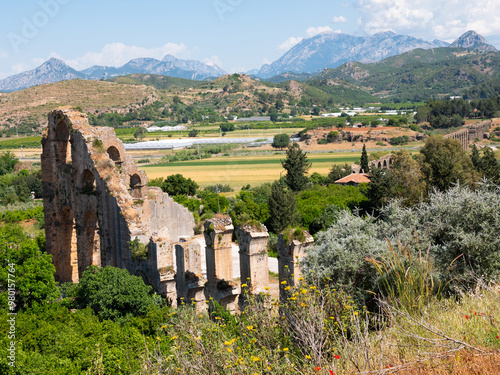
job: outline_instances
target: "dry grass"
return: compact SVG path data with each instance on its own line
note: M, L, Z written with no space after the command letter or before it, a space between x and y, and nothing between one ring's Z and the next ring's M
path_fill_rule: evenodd
M151 87L132 85L121 85L109 82L78 80L70 80L33 87L28 89L5 94L0 97L0 124L10 118L14 120L24 118L33 117L42 125L46 125L46 115L54 109L62 106L81 107L84 111L94 113L98 108L101 112L113 109L113 110L129 108L141 103L144 98L158 98L157 90Z

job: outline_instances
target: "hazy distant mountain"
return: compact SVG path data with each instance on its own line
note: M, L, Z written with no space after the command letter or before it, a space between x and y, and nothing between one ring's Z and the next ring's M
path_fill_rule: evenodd
M204 80L210 78L220 77L226 73L215 64L206 64L198 61L190 60L182 60L170 55L166 55L161 61L153 58L143 58L133 59L121 67L93 66L81 71L77 71L70 67L60 60L52 58L36 69L8 77L0 81L0 91L14 91L42 84L49 83L78 78L83 79L97 79L108 78L127 75L136 73L165 75L167 76L197 80Z
M269 78L285 72L301 72L312 73L327 68L335 68L349 61L370 62L377 62L387 57L400 54L418 48L427 49L448 46L446 42L435 40L430 42L407 35L399 35L389 31L375 34L370 37L359 37L341 33L331 32L326 32L300 42L273 63L262 66L257 76L263 78Z
M155 74L197 80L202 80L214 77L219 77L226 74L221 68L214 64L209 65L195 60L185 60L179 59L171 55L166 55L161 61L153 58L139 58L131 60L126 64L117 68L113 67L95 66L83 71L90 78L98 79L103 78L108 78L138 73L147 74Z
M470 30L463 34L450 45L452 47L456 47L475 50L491 52L489 51L498 51L495 47L489 44L486 39L472 30Z
M0 81L0 91L14 91L38 85L73 79L80 78L85 78L85 75L75 70L67 65L62 61L51 57L50 59L35 69L10 76Z

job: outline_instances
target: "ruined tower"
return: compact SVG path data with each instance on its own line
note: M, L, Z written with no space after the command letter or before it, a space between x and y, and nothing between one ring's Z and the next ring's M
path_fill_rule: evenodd
M48 126L43 135L42 143L43 149L41 160L42 164L43 193L47 252L52 254L56 272L56 280L63 282L77 282L86 268L91 265L103 267L108 265L126 269L133 274L140 275L161 294L175 294L174 269L174 246L181 237L193 236L194 219L190 212L156 187L148 187L146 174L138 169L131 156L126 154L122 143L116 136L112 128L90 126L85 115L74 110L62 109L49 113Z

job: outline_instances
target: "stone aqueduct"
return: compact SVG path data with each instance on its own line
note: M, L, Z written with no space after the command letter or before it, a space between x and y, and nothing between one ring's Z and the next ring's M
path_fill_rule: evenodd
M42 162L43 194L47 252L52 255L56 270L55 279L62 282L77 282L86 268L92 265L103 267L108 265L125 269L131 273L140 276L159 293L169 298L174 305L181 300L188 302L201 302L211 297L231 311L235 310L237 302L244 303L244 299L233 279L232 237L234 228L229 216L219 215L205 222L203 236L194 236L194 219L190 212L156 187L148 187L146 174L137 168L131 156L126 154L122 143L116 136L112 128L90 127L85 114L63 108L49 114L49 122L42 139ZM241 282L248 284L250 293L259 294L268 285L267 229L262 225L251 224L237 229ZM294 284L301 275L299 264L306 254L305 250L314 243L312 238L306 231L303 242L291 239L287 243L281 234L278 241L278 261L279 279ZM461 140L464 149L471 140L483 137L491 123L483 122L448 136ZM369 164L382 169L391 168L392 156L388 155ZM203 249L206 262L206 281L202 273ZM285 298L288 292L280 283L280 297ZM358 166L353 166L353 173L360 173ZM206 304L196 303L200 310Z
M488 120L477 123L471 125L465 128L444 136L446 138L450 138L455 139L459 141L464 151L469 150L469 144L474 143L477 139L482 140L486 137L486 132L490 129L492 122L491 120Z
M76 283L89 265L103 267L108 265L126 269L132 274L139 275L159 293L166 296L175 305L178 300L201 302L210 296L233 312L240 292L233 280L232 236L234 228L229 216L219 215L205 222L204 236L207 281L202 274L202 248L200 236L194 236L194 219L190 212L156 187L148 187L146 174L138 169L131 157L126 154L122 142L115 136L113 128L90 127L85 114L63 108L49 114L49 122L42 139L42 160L43 194L47 252L51 254L56 270L56 281ZM267 231L264 225L239 227L236 231L240 249L239 254L241 281L247 283L251 293L261 293L268 284ZM304 242L294 241L286 242L281 235L278 242L280 279L289 278L296 280L300 275L298 264L305 255L304 250L313 243L312 237L306 233ZM279 291L283 297L286 293L284 289Z

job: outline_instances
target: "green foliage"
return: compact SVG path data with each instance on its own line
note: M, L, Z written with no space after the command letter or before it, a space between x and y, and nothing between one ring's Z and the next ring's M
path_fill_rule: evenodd
M364 260L368 257L374 257L385 252L387 248L386 242L381 237L374 218L370 217L364 219L347 211L339 211L336 220L328 230L317 233L315 245L308 250L308 254L303 263L305 274L312 273L316 278L324 279L329 277L331 281L330 286L348 293L358 303L364 305L368 300L372 300L372 296L368 291L375 291L379 290L375 283L375 273L373 267Z
M290 138L288 134L276 134L273 138L273 140L272 147L281 149L288 146L290 142Z
M54 277L55 268L52 263L52 257L41 250L45 245L45 241L44 236L33 240L26 234L20 226L12 225L0 226L0 306L6 310L8 307L8 265L12 264L15 270L14 274L15 288L15 310L23 309L46 301L51 301L58 297L59 293L56 287Z
M297 194L297 207L302 217L302 225L308 230L311 224L324 213L327 206L332 205L341 209L348 209L352 210L356 207L362 207L368 201L361 191L359 187L345 186L333 184L326 187L317 185L312 187Z
M344 165L338 164L333 164L328 176L328 182L331 184L338 180L351 174L352 170L351 166L349 164L345 163Z
M171 196L183 195L194 196L199 186L196 182L189 178L186 178L180 174L169 175L166 179L160 178L154 179L147 183L150 186L156 186L161 187L162 190L167 193Z
M220 208L221 213L227 212L230 204L229 200L223 195L212 191L206 190L202 190L204 191L199 192L197 196L201 198L201 204L203 205L203 209L202 214L210 213L218 213Z
M483 148L483 155L479 162L479 170L483 175L484 177L497 184L500 185L500 167L496 159L493 150L489 147Z
M103 268L99 268L95 266L90 266L83 274L79 281L78 285L75 289L75 299L80 308L91 307L100 319L107 319L115 321L120 321L129 320L132 316L145 315L148 311L148 309L154 306L155 302L152 296L150 295L152 288L146 285L140 277L130 275L127 270L107 266Z
M428 249L430 256L419 264L423 267L434 263L436 272L433 276L435 285L447 285L447 291L455 291L463 287L474 287L479 279L487 282L497 282L500 275L500 239L497 234L500 229L500 189L483 186L473 192L469 188L456 186L445 192L433 192L427 200L407 209L398 201L392 201L382 209L379 221L369 215L364 219L347 211L338 212L330 228L317 234L315 245L308 252L308 257L304 260L305 272L311 271L320 278L330 277L334 286L356 295L360 302L369 297L365 291L378 292L378 284L373 265L365 263L364 258L388 260L395 257L387 246L386 239L395 247L400 241L406 253L411 251L411 257L427 257L418 249ZM409 262L405 269L411 264L408 253L404 262ZM419 268L410 268L411 272ZM398 271L397 275L403 275Z
M19 161L15 155L9 151L7 151L0 154L0 175L5 175L5 174L13 172L15 165L20 162Z
M409 141L409 137L405 135L404 136L394 137L390 138L389 143L394 146L407 144Z
M224 192L230 192L234 191L230 186L229 184L217 184L215 185L211 185L204 187L204 190L215 192L217 192L218 190L219 193Z
M233 221L234 225L238 225L251 220L263 223L267 221L269 217L269 211L267 202L257 202L256 195L251 191L241 191L231 203L228 212Z
M289 145L286 154L286 159L282 163L283 168L287 171L285 179L287 186L293 191L300 191L304 189L308 181L306 174L312 164L308 160L305 152L301 150L299 145L295 142L291 145Z
M199 132L197 129L191 129L188 134L189 137L197 137L197 136Z
M450 138L446 139L441 136L432 136L426 139L425 145L420 151L423 156L423 165L422 170L429 184L443 191L447 189L453 184L459 182L473 187L479 177L475 170L470 158L462 149L460 143L456 140Z
M380 292L388 301L393 306L413 315L422 313L424 309L441 290L441 286L434 282L435 270L434 263L428 251L425 255L418 249L418 242L416 255L412 250L410 245L404 245L398 242L396 250L389 242L388 247L389 251L378 259L370 258L365 259L375 268L379 277L378 284L380 287Z
M148 254L149 244L142 244L138 238L137 237L133 240L128 242L129 247L132 257L132 258L137 259L144 259L144 260L148 258Z
M176 195L173 199L174 199L174 201L180 204L189 209L189 211L194 213L198 213L201 205L202 204L200 200L195 198L189 198L188 196L184 195Z
M363 173L368 173L369 171L369 166L368 157L366 149L366 145L363 145L362 152L360 160L361 171L362 169Z
M23 210L9 211L4 212L2 220L7 223L18 223L22 221L29 220L36 217L39 222L43 219L43 207L39 206L32 209Z
M293 192L287 190L278 180L272 184L271 193L268 204L270 217L268 223L270 230L277 234L282 232L287 227L296 225L299 221L300 217L297 213L297 204Z

